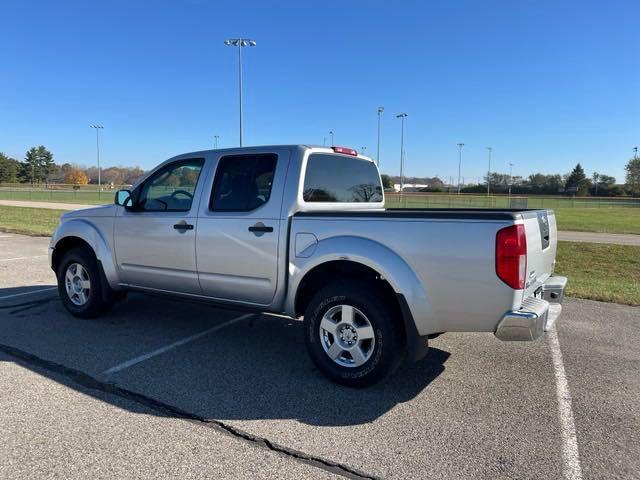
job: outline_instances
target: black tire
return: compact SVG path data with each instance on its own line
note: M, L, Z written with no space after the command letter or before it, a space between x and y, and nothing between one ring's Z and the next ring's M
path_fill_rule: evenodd
M381 381L393 372L399 364L404 350L404 345L400 318L394 318L394 310L384 300L384 295L376 288L374 283L355 280L345 280L330 284L320 290L308 304L304 317L305 342L310 356L314 363L323 374L336 383L352 387L366 387ZM354 307L364 314L374 331L375 341L369 358L361 366L344 366L331 359L323 346L323 336L320 332L320 325L324 315L337 305L346 305Z
M107 311L111 305L110 302L105 302L103 292L103 288L109 288L104 283L96 258L93 252L86 248L74 248L65 253L58 267L57 276L59 295L64 306L72 315L82 318L94 318ZM68 268L74 264L79 264L84 268L90 282L90 289L88 293L86 303L79 305L74 303L67 292L65 278Z

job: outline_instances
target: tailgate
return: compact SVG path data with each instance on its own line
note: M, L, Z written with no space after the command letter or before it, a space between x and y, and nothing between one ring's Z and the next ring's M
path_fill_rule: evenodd
M527 244L527 272L524 296L526 298L533 294L545 281L553 272L555 261L557 245L557 230L555 216L553 210L536 210L522 213L524 221Z

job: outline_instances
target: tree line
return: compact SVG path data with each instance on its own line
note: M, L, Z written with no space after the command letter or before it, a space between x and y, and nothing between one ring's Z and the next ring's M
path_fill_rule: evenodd
M77 185L98 184L98 167L85 167L68 163L56 164L53 155L45 146L33 147L27 151L23 161L12 158L0 152L0 183L26 183L37 185L59 184L63 183ZM101 183L105 185L111 184L116 185L129 185L134 183L145 171L139 167L118 167L101 168Z
M625 167L625 184L618 184L615 177L594 171L589 178L579 162L571 172L563 175L557 174L534 173L525 178L518 176L511 176L506 173L492 172L489 177L492 193L501 194L511 193L516 194L536 194L553 195L558 194L582 196L640 196L640 158L635 157L630 159ZM423 192L446 192L457 186L448 185L438 177L405 177L404 184L423 184L428 186L416 190ZM487 189L486 183L488 177L484 175L484 184L467 185L461 188L462 193L486 193ZM394 184L400 183L399 177L382 174L383 188L388 189L393 188Z

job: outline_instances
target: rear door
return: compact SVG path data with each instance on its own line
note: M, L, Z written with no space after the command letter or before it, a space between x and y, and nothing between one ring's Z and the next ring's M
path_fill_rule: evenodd
M209 199L203 198L199 214L196 244L199 280L204 295L220 299L266 306L271 303L276 291L278 275L278 250L280 231L283 227L280 215L284 183L290 155L289 151L264 151L266 152L228 155L219 158L214 172L209 180Z

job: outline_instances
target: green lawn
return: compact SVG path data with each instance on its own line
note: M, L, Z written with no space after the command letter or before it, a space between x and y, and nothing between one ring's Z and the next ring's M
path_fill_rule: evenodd
M0 231L19 233L38 236L48 236L52 234L58 223L59 217L66 211L62 210L43 209L20 207L14 207L0 206Z
M566 294L570 296L633 305L640 305L640 247L635 246L615 245L575 242L559 242L557 256L556 273L568 277L569 281Z
M600 208L560 208L554 209L559 230L564 230L582 231L591 232L622 233L640 234L640 208L608 207Z
M89 204L101 204L112 203L114 198L115 192L111 191L103 192L99 196L98 192L91 191L55 190L38 190L30 191L26 188L24 191L14 190L0 190L0 200L24 200L68 203Z

